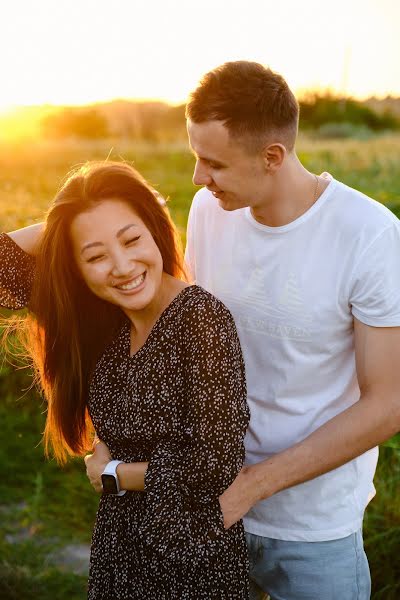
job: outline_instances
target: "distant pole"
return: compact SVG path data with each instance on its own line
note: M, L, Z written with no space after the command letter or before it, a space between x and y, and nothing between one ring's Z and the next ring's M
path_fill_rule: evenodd
M349 45L348 45L345 50L344 54L341 88L339 104L340 109L343 115L345 114L346 110L346 104L348 96L349 67L351 54L351 49Z
M341 90L341 95L346 98L348 95L349 71L351 56L351 48L349 44L345 50L344 54L343 65L342 75Z

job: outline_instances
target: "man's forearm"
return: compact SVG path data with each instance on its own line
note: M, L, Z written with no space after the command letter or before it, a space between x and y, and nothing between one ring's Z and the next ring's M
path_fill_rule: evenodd
M280 491L312 479L338 467L386 440L400 430L400 417L399 400L397 396L383 403L381 398L366 395L355 404L327 422L301 442L266 460L246 468L245 473L256 500L265 499Z
M36 254L38 245L39 244L44 225L43 223L39 223L8 233L8 234L22 250L24 250L27 254L34 255Z

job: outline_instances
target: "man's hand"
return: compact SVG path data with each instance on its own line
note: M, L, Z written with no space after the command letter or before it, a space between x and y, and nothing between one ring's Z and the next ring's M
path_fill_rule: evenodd
M112 459L108 448L106 444L97 438L96 437L93 446L93 454L86 455L84 459L86 466L86 472L90 482L96 492L101 493L102 489L101 475L105 467Z
M251 471L251 467L243 467L234 481L224 492L219 499L224 519L225 529L229 529L232 525L241 519L260 498L257 494L257 487L256 483L253 479Z

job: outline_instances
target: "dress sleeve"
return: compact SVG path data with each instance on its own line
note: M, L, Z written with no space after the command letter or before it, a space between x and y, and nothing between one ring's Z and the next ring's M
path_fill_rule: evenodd
M182 548L201 547L226 534L218 497L232 483L242 466L244 458L244 437L249 419L249 411L247 406L244 364L234 321L228 310L218 301L210 296L202 305L192 309L186 318L183 337L187 394L184 441L177 439L161 444L153 452L145 478L146 502L146 514L142 529L145 541L163 555L178 558L182 553Z
M29 255L18 246L11 237L4 233L0 233L0 306L11 309L20 309L25 307L29 301L33 282L35 266L35 258Z

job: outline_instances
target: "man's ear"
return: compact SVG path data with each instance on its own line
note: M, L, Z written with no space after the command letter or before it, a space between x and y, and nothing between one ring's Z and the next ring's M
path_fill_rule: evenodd
M274 171L278 170L281 166L286 155L287 151L284 145L280 143L272 143L264 148L262 152L265 168L270 171Z

